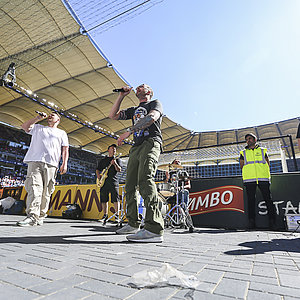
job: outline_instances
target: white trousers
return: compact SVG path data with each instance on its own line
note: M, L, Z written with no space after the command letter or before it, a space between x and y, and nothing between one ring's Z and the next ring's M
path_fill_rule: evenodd
M48 164L41 162L28 162L27 176L25 182L25 188L28 193L26 203L26 212L27 216L38 220L47 216L48 209L51 195L54 191L55 187L55 180L57 172L57 168Z

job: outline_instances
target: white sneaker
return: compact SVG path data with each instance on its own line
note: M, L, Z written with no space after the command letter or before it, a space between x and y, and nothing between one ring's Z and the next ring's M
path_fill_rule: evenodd
M158 234L153 233L144 229L140 229L136 234L127 235L129 236L126 237L128 241L134 242L149 243L159 243L163 241L163 236Z
M128 224L123 227L117 230L116 233L122 235L132 234L136 233L139 229L139 228L132 227L132 226Z
M26 217L24 220L20 221L19 221L15 224L18 226L24 227L31 226L35 226L37 225L37 221L34 219L30 217Z

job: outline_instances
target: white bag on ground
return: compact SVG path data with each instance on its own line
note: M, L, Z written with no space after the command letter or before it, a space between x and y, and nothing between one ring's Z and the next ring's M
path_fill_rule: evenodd
M159 269L150 269L135 273L132 277L133 281L133 285L138 288L147 287L159 287L167 285L174 285L186 287L195 289L200 283L196 277L192 275L189 276L184 274L173 267L166 263Z

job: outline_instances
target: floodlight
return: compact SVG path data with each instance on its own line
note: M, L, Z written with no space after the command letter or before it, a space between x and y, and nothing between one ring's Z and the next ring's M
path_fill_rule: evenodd
M7 70L3 75L1 79L1 84L2 86L4 82L5 83L12 88L16 81L15 68L15 64L13 61L9 66Z

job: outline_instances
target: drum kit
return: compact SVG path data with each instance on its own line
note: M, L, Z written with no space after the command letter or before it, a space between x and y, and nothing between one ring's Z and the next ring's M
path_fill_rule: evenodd
M167 183L163 182L157 183L158 197L162 204L161 211L164 217L165 228L171 227L176 228L188 228L190 233L192 233L194 229L193 222L188 210L189 206L189 200L186 204L184 201L184 183L188 180L193 179L190 177L185 175L181 170L183 166L176 164L165 164L158 166L158 170L171 172L175 174L170 178L170 182ZM171 206L169 199L175 199L175 204Z
M163 216L165 228L171 227L174 228L184 228L188 229L191 234L194 230L193 222L188 209L191 203L188 201L186 204L184 201L184 182L193 179L190 177L184 175L184 172L182 172L183 166L176 164L166 164L158 166L158 170L170 172L174 174L167 183L163 182L157 183L158 198L160 203L161 212ZM118 220L117 223L117 227L122 227L124 221L126 217L125 204L125 187L122 187L121 205L120 210L111 216L108 220L114 217ZM145 208L143 205L143 199L139 196L141 199L139 207L139 215L143 225L144 216L145 212ZM105 225L106 222L102 224Z

